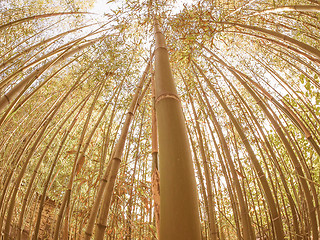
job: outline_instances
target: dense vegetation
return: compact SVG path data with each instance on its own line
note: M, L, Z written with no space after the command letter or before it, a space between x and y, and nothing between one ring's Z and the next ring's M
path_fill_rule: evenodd
M104 14L91 12L95 1L65 0L1 0L0 5L0 229L3 239L104 239L246 239L320 239L320 215L319 203L320 169L320 2L316 0L285 1L279 0L221 0L167 1L111 0L105 5ZM165 59L169 53L170 67Z

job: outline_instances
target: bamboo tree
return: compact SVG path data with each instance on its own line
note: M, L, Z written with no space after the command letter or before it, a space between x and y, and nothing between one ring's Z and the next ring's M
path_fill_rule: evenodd
M178 97L173 79L169 62L169 58L164 37L160 30L157 20L155 20L155 39L156 43L155 50L155 73L156 95L156 104L157 119L159 138L159 151L160 173L161 174L160 183L161 194L160 199L160 239L164 239L168 240L173 239L200 239L201 234L195 181L191 155L180 101Z
M290 37L280 33L267 29L255 26L248 25L239 23L231 22L233 23L226 22L222 22L222 24L229 24L242 27L242 28L249 29L254 31L263 33L271 36L288 43L303 50L312 56L316 57L318 60L319 62L320 58L320 51L314 47Z
M231 203L233 210L234 218L236 225L236 230L238 238L239 239L243 239L241 235L241 229L238 215L238 209L236 205L235 197L233 193L233 189L232 189L227 170L228 170L225 165L218 146L216 141L213 135L213 132L210 126L211 125L208 125L214 145L222 170L226 180L228 191L230 198ZM222 239L223 237L223 231L220 231L221 237ZM254 235L254 231L252 225L251 227L252 229L251 230L253 235ZM244 222L248 220L242 220L240 217L240 220ZM221 223L220 225L222 229L223 224ZM239 211L241 212L243 212L243 210ZM244 235L246 234L245 232Z
M247 138L245 134L241 128L238 122L226 104L212 85L211 83L204 74L201 68L194 62L193 62L208 85L229 117L236 129L249 155L251 161L256 171L264 191L265 197L268 203L272 218L272 224L275 230L276 235L277 239L284 239L284 236L282 222L280 214L277 210L276 204L272 193L261 166L256 157L252 148L249 143Z
M145 110L144 108L142 115L141 123L139 131L137 146L136 145L137 150L135 153L136 156L135 157L133 171L130 184L132 187L130 190L128 202L127 213L127 224L126 222L127 228L127 232L128 232L125 239L130 240L132 239L132 232L133 218L132 214L133 202L133 191L134 181L136 177L137 167L137 165L139 157L139 147L141 140L142 130Z
M238 177L237 171L234 164L231 156L230 151L223 133L221 126L218 122L214 112L210 105L209 101L201 85L199 85L202 94L210 114L211 119L218 134L219 139L225 154L227 162L229 166L232 175L233 183L235 186L240 206L241 220L243 226L243 230L244 238L247 239L254 239L254 232L249 214L248 207L243 195L244 195L242 191ZM199 91L197 91L199 99L203 102L203 100ZM195 73L195 76L197 79L199 81L197 76Z
M152 171L151 175L152 185L151 189L152 191L152 195L154 206L154 218L156 229L156 234L158 239L159 239L160 229L160 179L158 163L158 142L157 125L157 121L155 103L155 86L154 73L153 68L151 73L152 97L152 133L151 131L152 139Z
M8 64L13 63L21 56L30 52L33 50L38 48L47 43L51 43L49 42L55 43L53 42L69 34L77 31L87 27L91 27L97 24L98 23L94 23L92 24L84 25L84 26L70 30L54 36L52 37L39 42L37 44L33 45L28 48L23 50L22 52L18 53L11 57L3 63L0 66L0 68L5 68ZM15 47L17 47L16 45Z
M203 239L215 238L220 240L265 238L272 239L318 239L320 221L319 196L320 114L319 101L319 37L318 0L284 2L239 0L234 3L226 1L195 0L178 9L179 1L128 1L105 14L88 14L84 6L89 6L94 0L83 2L77 0L63 5L73 10L69 12L49 0L44 5L35 0L22 0L23 5L6 0L1 4L0 71L0 106L0 225L1 235L5 230L6 238L24 238L26 233L35 240L42 236L43 223L48 218L45 235L63 239L89 239L95 234L96 239ZM155 44L156 57L156 79L153 84L153 107L150 99L143 102L143 96L149 93L149 85L145 79L149 73L148 69L136 85L136 76L141 73L141 63L150 55L145 46ZM85 104L96 88L106 69L117 69L113 78L105 84L95 107ZM168 44L167 48L157 20L155 22L155 42L150 31L154 11L164 19ZM46 215L48 199L57 203ZM54 232L54 220L58 217L59 231ZM72 183L65 200L59 199L69 187ZM78 50L92 41L92 46ZM161 218L158 210L161 197ZM79 143L81 147L74 149L73 145ZM48 6L55 6L47 14ZM179 71L171 73L171 66ZM157 145L158 139L160 144L159 154ZM157 167L160 158L160 172ZM200 194L197 199L197 186Z
M191 145L194 157L195 164L198 174L198 178L200 182L200 188L205 207L205 211L208 216L209 209L208 204L208 198L206 193L205 188L204 180L201 168L200 162L197 156L195 143L194 142L191 137L192 135L187 124L187 129L190 140ZM207 238L207 229L205 229L205 235L204 237ZM200 212L200 216L202 215ZM203 237L203 235L201 236ZM200 208L201 210L201 207Z
M95 95L92 103L89 110L88 111L87 115L79 141L77 148L72 170L70 176L64 195L60 208L58 216L56 223L54 234L54 239L58 239L60 233L60 229L63 219L63 217L67 215L67 211L65 211L68 207L70 203L71 195L74 179L76 175L79 162L82 159L79 157L83 157L80 152L89 123L90 119L92 115L93 109L97 102L97 100L101 93L102 89L105 84L104 83L100 83L97 91Z
M11 220L13 215L13 211L15 206L17 193L19 189L20 184L24 175L29 162L34 152L38 146L42 137L43 137L44 133L47 129L48 125L59 107L59 103L51 109L45 117L40 126L41 129L36 140L35 141L22 167L16 180L12 195L11 196L9 205L8 210L4 232L4 240L8 240L11 226ZM64 101L61 101L60 104Z
M91 14L93 13L83 12L62 12L58 13L52 13L37 15L32 16L16 20L16 21L11 22L4 24L0 26L0 30L3 30L5 28L11 27L15 25L19 24L33 20L44 18L46 18L56 16L65 15L82 14Z
M315 210L314 212L314 207L311 194L307 183L304 178L304 174L301 167L299 160L295 154L288 141L284 133L278 123L280 121L276 121L269 111L273 111L272 110L268 110L264 103L254 92L241 78L242 77L238 76L236 72L231 70L231 72L240 82L248 91L254 99L255 99L274 127L281 140L285 146L296 170L299 176L303 176L298 179L301 181L302 186L306 199L311 220L313 237L316 239L318 236L318 231L317 216ZM222 64L226 65L222 60L215 55L215 57L219 59L219 60Z
M276 156L268 139L263 130L261 125L258 121L251 109L245 101L241 95L229 80L225 78L225 79L242 102L252 118L260 133L261 134L267 149L268 149L270 158L272 162L276 167L279 172L280 178L282 183L285 190L286 195L289 201L290 209L291 209L293 222L296 236L297 239L301 239L298 220L297 217L298 214L296 209L296 205L290 193L287 183L286 179L281 168Z
M4 122L9 120L9 116L12 117L17 110L24 104L37 92L57 74L65 67L70 66L68 65L79 58L77 57L70 62L69 62L59 69L53 74L45 80L35 89L30 93L23 99L20 101L19 101L21 97L25 94L25 91L20 92L17 97L13 100L7 108L5 112L2 116L0 120L0 126L4 124ZM29 83L25 88L25 90L30 87L32 83Z
M208 211L209 224L210 232L210 239L215 240L219 238L218 229L218 227L216 223L216 214L214 208L213 190L211 184L211 178L209 170L208 163L206 163L210 161L206 155L204 148L203 138L201 133L198 116L197 115L196 110L192 101L190 94L189 93L189 100L191 104L192 109L192 113L194 117L195 127L195 129L197 133L198 147L199 147L202 160L204 168L206 184L208 203L208 207L207 205ZM190 93L190 91L184 79L183 78L186 88L186 90Z
M102 189L103 195L101 201L102 205L100 210L100 214L97 221L98 222L95 229L95 239L104 239L104 234L106 227L106 223L112 195L115 181L120 165L122 153L124 148L125 142L132 119L136 110L137 102L148 72L150 67L150 62L148 62L146 69L143 74L137 88L135 93L131 101L131 104L124 123L122 129L120 137L118 140L113 152L112 157L110 161L111 166L110 167L110 171L105 189ZM92 236L86 233L86 238L89 239ZM100 199L97 199L97 204L99 204Z
M56 101L56 104L52 106L52 107L42 121L40 125L41 130L31 149L28 154L21 170L17 178L10 201L9 207L7 215L6 224L4 232L4 238L8 240L11 224L11 220L13 212L15 205L16 196L19 189L20 184L24 175L29 162L31 158L39 144L42 137L43 137L44 133L47 129L50 122L61 106L67 98L69 94L73 91L75 86L79 83L76 82L74 86L72 86L68 92L66 94ZM25 149L24 149L20 155L18 159L19 162L22 156L21 155ZM39 132L39 127L37 130L33 132L32 137L38 130ZM31 139L30 137L29 142Z
M98 191L97 192L94 203L91 209L87 225L83 239L90 239L93 233L94 225L98 213L100 202L101 200L107 183L111 168L111 161L109 161L106 169L103 176L102 175L100 171L99 183ZM111 116L109 123L108 129L107 136L109 136L109 132L111 128L112 123L114 119L114 114L116 109L116 105L115 103ZM100 170L101 172L104 164L107 153L106 149L101 158L101 163ZM124 82L124 78L123 80L119 86L117 95L115 99L118 100L118 99L122 85ZM105 148L109 146L109 141L105 143ZM119 130L120 126L120 124L118 128Z
M67 51L70 49L68 49L56 58L53 60L47 63L38 69L33 72L25 78L18 83L15 87L3 96L0 99L0 112L8 105L9 105L12 100L18 95L22 92L25 92L28 87L43 73L50 67L53 65L58 63L77 52L84 49L89 46L102 39L98 38L90 41L77 48L70 51Z
M18 234L18 239L22 239L23 223L24 213L26 209L29 196L30 196L32 187L33 187L33 183L37 175L38 171L45 156L50 146L61 129L66 122L73 113L73 111L71 111L67 116L61 123L58 128L53 135L38 161L36 166L34 170L30 182L29 180L29 185L24 198L23 200L23 204L21 210L18 223L18 229L20 232L20 234ZM71 110L73 110L77 109L80 105L79 103L79 105L75 107L76 108Z
M302 5L293 5L291 6L283 6L271 9L261 11L261 12L253 14L254 15L258 15L271 13L286 12L292 12L290 11L296 12L300 12L304 11L309 12L320 12L320 6Z

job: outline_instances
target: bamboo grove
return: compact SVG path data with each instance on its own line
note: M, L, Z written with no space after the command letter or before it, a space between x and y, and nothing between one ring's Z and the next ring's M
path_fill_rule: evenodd
M192 240L203 239L218 240L237 239L241 240L264 239L320 239L320 80L320 2L316 0L285 1L281 0L226 0L162 1L140 0L104 1L104 14L94 12L95 1L3 0L0 4L0 228L2 239L131 239Z

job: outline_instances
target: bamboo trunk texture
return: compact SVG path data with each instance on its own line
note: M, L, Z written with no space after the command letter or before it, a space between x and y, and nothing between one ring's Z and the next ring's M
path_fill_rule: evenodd
M156 108L159 142L160 187L161 194L160 199L160 240L194 240L201 239L200 224L197 197L196 183L191 154L185 123L180 101L177 93L169 61L169 57L164 37L160 30L159 25L157 20L155 20L155 39L156 43L155 56L155 64Z

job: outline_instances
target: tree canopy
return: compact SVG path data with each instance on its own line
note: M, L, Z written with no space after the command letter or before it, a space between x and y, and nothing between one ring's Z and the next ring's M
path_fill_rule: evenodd
M320 215L319 203L320 169L320 2L316 0L262 0L215 0L178 1L174 0L112 0L108 1L52 0L1 0L0 6L0 231L4 239L184 239L183 230L197 234L197 221L202 239L319 239ZM184 223L190 218L195 219L190 230Z

